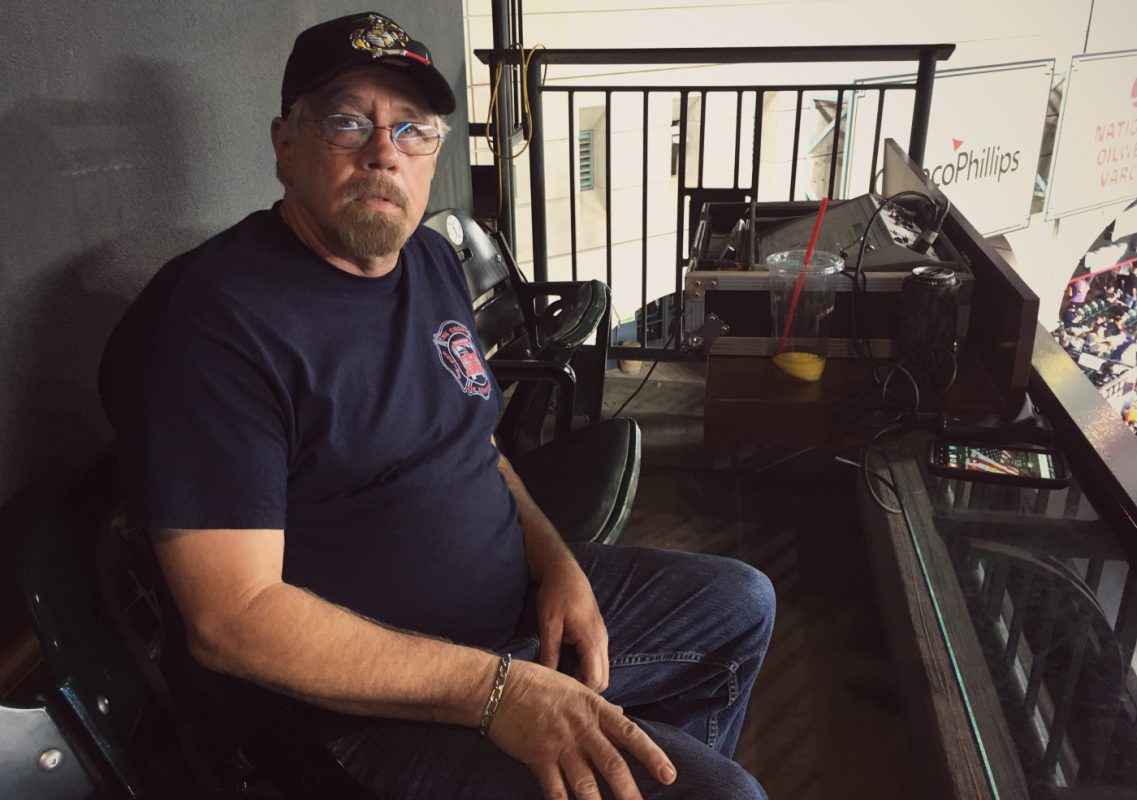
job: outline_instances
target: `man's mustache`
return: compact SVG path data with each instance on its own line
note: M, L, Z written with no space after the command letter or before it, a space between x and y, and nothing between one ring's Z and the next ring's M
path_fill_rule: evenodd
M380 195L393 202L400 207L406 208L408 200L403 190L388 178L381 176L375 176L370 178L357 179L347 184L342 195L345 200L351 200L363 195Z

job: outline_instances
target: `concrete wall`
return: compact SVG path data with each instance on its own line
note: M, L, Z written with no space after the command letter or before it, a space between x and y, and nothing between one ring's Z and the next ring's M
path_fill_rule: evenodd
M58 475L107 440L108 431L94 397L94 375L102 343L127 301L165 260L278 198L268 124L278 109L280 75L294 36L309 24L358 9L358 3L244 2L155 3L142 0L97 4L51 0L9 12L0 31L0 145L5 189L0 195L3 246L0 250L0 443L0 504L22 485ZM462 26L454 22L459 2L423 4L404 0L383 4L390 14L431 46L436 58L459 89L464 83ZM445 147L432 205L465 204L470 191L465 146ZM461 146L464 125L454 132Z
M95 372L104 341L129 300L166 260L279 198L268 125L278 111L280 78L293 40L300 30L319 21L360 10L356 2L190 0L185 3L122 0L106 3L19 0L7 5L0 29L0 230L0 506L23 488L59 481L111 440L96 397ZM437 63L453 84L462 107L451 118L457 143L444 148L431 206L469 205L470 190L466 133L464 40L459 0L427 3L387 0L381 8L429 45ZM11 531L0 540L0 562L10 563L14 552ZM0 618L11 619L8 608L0 607ZM0 650L6 626L0 623Z

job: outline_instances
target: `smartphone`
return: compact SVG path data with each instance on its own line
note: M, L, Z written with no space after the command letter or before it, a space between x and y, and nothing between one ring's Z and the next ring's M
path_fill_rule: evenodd
M1026 445L1003 446L987 443L965 442L937 438L931 445L928 466L932 473L950 478L980 481L1035 488L1061 488L1069 484L1069 471L1065 460L1059 451Z

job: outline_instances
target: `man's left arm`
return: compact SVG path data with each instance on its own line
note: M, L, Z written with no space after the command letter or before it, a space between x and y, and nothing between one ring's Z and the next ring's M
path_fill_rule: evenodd
M589 581L553 524L537 505L504 455L500 455L498 466L516 500L519 520L522 529L531 579L539 585L537 604L540 643L539 664L556 669L562 644L576 646L580 665L577 678L594 691L602 692L607 688L609 679L608 634Z

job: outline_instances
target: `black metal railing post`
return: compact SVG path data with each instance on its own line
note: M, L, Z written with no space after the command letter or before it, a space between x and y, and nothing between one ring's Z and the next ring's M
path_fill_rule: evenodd
M543 100L541 75L544 51L538 51L532 54L526 74L526 82L530 114L530 137L528 153L530 162L531 212L534 281L548 281L547 217L544 166Z
M742 102L743 90L740 89L735 92L736 97L735 110L735 115L736 123L735 128L734 151L734 167L732 175L732 184L734 189L739 189L739 182L740 160L741 148L742 126Z
M612 203L611 188L611 135L612 121L611 102L612 94L610 90L605 92L604 158L605 222L605 243L606 253L605 268L606 282L610 289L612 285L613 277L612 242L613 235L611 207Z
M791 201L795 200L796 190L797 176L799 164L799 151L803 96L804 92L801 88L796 91L795 114L795 121L794 126L789 193L788 200Z
M679 200L677 204L676 227L676 264L681 263L687 254L685 250L685 234L687 230L685 223L685 209L683 203L684 194L687 187L686 182L686 147L682 146L686 141L686 129L688 122L688 113L689 93L681 90L680 95L678 127L680 139L677 163L677 179ZM676 270L676 289L677 297L682 291L682 277L681 270ZM689 212L695 215L696 209Z
M877 172L877 168L881 145L881 136L883 120L885 89L878 89L878 101L874 132L872 158L869 176L869 184L868 191L871 192L877 191L875 184Z
M498 152L494 152L494 164L499 176L499 208L496 225L511 246L516 249L515 227L516 201L514 188L515 180L512 157L512 136L515 117L513 113L514 93L513 69L507 62L500 61L490 65L491 92L495 76L495 67L499 84L499 100L495 113L496 140ZM509 0L493 0L492 11L493 39L494 50L501 51L510 47L510 26L511 10Z
M924 157L931 110L932 95L937 59L937 51L931 47L922 49L920 54L914 101L913 115L908 152L909 157L917 164L922 166Z
M576 200L578 175L577 168L577 151L578 147L575 114L574 92L570 91L567 94L567 128L569 195L570 212L569 216L570 234L571 279L574 281L578 280L577 216Z
M757 202L758 197L760 173L760 164L762 145L761 139L764 110L765 92L758 89L755 93L755 113L752 148L752 176L751 181L753 189L752 199Z
M708 93L704 90L700 95L699 134L698 181L698 185L701 189L705 184L704 168L705 168L706 121L707 103Z
M827 196L829 200L834 200L834 193L837 163L838 161L841 129L841 121L843 106L844 90L838 90L834 121L834 125L828 177Z
M649 339L648 334L647 294L648 276L648 195L649 173L649 103L650 93L645 90L642 94L643 111L642 164L642 195L641 218L641 306L643 327L641 343L643 348L647 348ZM662 309L661 311L661 328L662 326ZM667 332L663 331L661 336Z

